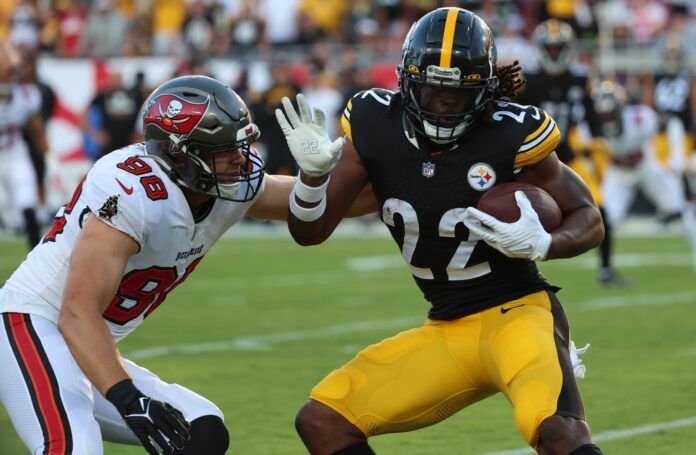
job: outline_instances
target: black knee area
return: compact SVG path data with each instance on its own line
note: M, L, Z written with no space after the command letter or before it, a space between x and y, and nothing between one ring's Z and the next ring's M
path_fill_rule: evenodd
M338 450L331 455L376 455L375 453L367 443L360 443Z
M605 268L611 268L612 235L613 235L611 225L608 223L606 213L603 207L599 208L601 215L605 232L604 238L599 248L601 260L601 266Z
M197 455L201 454L212 455L223 455L228 450L230 441L229 437L229 433L224 423L220 417L212 415L206 415L191 421L190 438L183 450L173 452L177 455Z
M603 455L603 453L599 447L594 444L585 444L572 451L569 455Z
M539 452L558 454L570 453L577 448L591 444L591 438L589 428L585 422L579 419L570 416L554 415L544 420L541 424L538 431L538 448L545 450Z
M310 400L298 413L295 420L295 426L297 431L300 435L307 434L326 434L347 433L354 437L365 438L345 418L327 406Z

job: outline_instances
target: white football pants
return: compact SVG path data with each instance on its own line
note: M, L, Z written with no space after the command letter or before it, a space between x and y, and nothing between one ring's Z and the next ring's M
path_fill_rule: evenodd
M0 400L7 410L18 434L32 454L48 454L103 455L103 440L120 443L138 445L139 441L126 425L113 405L96 390L82 372L57 327L53 322L35 315L16 313L2 313L0 327ZM154 374L130 361L122 359L135 384L145 395L170 404L181 411L189 422L205 415L213 415L223 418L221 410L205 398L179 385L166 383Z

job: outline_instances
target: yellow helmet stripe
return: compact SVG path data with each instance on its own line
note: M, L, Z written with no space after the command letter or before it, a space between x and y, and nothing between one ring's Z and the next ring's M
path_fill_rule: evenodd
M449 68L451 64L451 60L454 36L455 29L459 10L458 8L450 7L448 11L445 24L443 37L443 41L440 59L440 67Z

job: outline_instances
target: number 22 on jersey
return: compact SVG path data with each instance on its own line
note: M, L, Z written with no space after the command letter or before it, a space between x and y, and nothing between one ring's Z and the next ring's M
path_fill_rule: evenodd
M392 227L397 227L393 217L398 213L403 220L404 228L404 240L401 248L402 254L413 275L422 279L434 279L433 272L430 268L419 267L412 265L412 258L417 247L420 235L418 218L415 210L412 205L405 201L395 198L391 198L386 200L383 206L383 219L385 224ZM468 280L488 274L491 270L488 261L467 267L468 262L476 244L481 239L466 228L467 239L460 242L446 268L448 280L453 281ZM466 208L455 208L449 210L443 215L438 224L439 237L454 238L456 225L463 223Z

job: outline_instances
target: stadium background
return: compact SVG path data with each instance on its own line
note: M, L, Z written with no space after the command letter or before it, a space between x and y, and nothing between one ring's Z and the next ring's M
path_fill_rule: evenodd
M39 79L53 89L57 99L46 127L49 135L47 212L52 212L69 198L75 184L99 154L100 120L93 102L100 93L121 90L142 95L174 74L207 73L230 84L248 100L260 125L271 171L292 172L270 113L283 95L303 91L313 104L337 115L349 95L372 86L395 88L394 72L403 38L412 21L436 6L464 6L478 11L495 30L501 62L519 59L525 69L536 66L536 52L529 39L535 26L549 16L571 21L580 39L578 63L592 73L609 76L619 73L647 75L660 70L661 58L666 48L679 43L685 67L696 68L696 2L645 0L414 1L262 0L255 1L113 0L1 0L0 5L0 34L20 49L24 58L35 61ZM222 407L232 430L232 453L266 454L303 453L292 427L292 418L313 384L364 346L418 323L427 309L383 228L368 221L347 224L339 238L320 248L302 249L292 244L284 227L253 223L237 228L212 252L189 283L173 294L166 308L122 344L122 351L168 380L181 383L206 395ZM607 453L656 453L685 454L696 452L696 344L693 340L696 290L686 245L675 226L667 227L648 218L635 218L620 229L617 264L635 283L632 289L607 291L595 285L595 254L542 266L549 278L565 287L560 296L566 305L578 343L593 343L586 360L590 373L581 385L593 430L604 438ZM461 454L495 452L521 446L507 403L500 397L463 412L441 425L416 433L376 438L375 446L382 453ZM7 278L25 255L24 244L8 235L0 243L0 280ZM24 453L4 410L0 410L0 454ZM107 445L106 454L141 453L136 449ZM135 120L126 134L135 141L139 133Z

